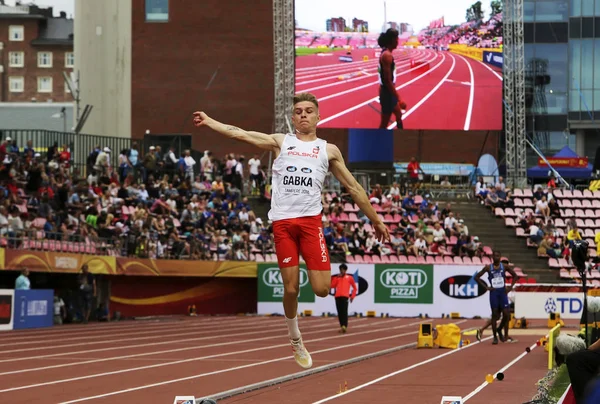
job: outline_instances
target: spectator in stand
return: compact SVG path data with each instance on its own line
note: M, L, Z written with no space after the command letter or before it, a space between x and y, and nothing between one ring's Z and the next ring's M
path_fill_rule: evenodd
M567 238L569 242L569 247L572 248L574 240L582 240L581 232L580 232L576 223L575 223L572 229L568 231Z
M495 185L496 190L499 191L505 191L506 189L506 185L502 176L500 176L498 177L498 181Z
M209 181L212 181L213 177L214 164L213 161L213 153L209 150L205 150L203 157L200 160L200 174Z
M546 234L539 244L537 251L538 255L544 256L548 256L552 258L560 258L560 250L555 249L557 246L554 241L551 234Z
M415 205L415 201L413 197L413 193L409 192L402 202L402 209L406 211L408 214L412 214L417 212L419 209L419 207Z
M538 246L541 242L544 236L544 233L541 228L542 224L540 221L536 220L529 228L529 237L534 246Z
M410 185L414 193L420 186L420 174L424 174L422 170L418 161L414 157L413 156L407 166L407 173L409 177Z
M451 237L453 235L457 235L457 233L455 229L455 226L457 223L453 212L450 212L446 218L444 220L444 229L447 237Z
M258 154L255 154L253 158L248 161L250 183L251 187L251 191L252 195L256 195L260 194L261 183L262 179L259 173L260 165L261 167L261 162Z
M541 215L543 218L546 222L551 215L549 205L546 199L546 196L542 196L541 199L538 200L535 205L536 209L536 213L537 215Z
M445 176L443 180L440 182L440 186L447 189L452 187L452 185L449 180L449 177L447 176Z
M550 212L550 216L555 219L561 217L560 208L556 200L554 198L549 201L548 200L548 205Z

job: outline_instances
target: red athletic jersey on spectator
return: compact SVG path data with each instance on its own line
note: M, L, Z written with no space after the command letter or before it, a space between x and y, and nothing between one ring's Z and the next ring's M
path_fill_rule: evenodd
M355 299L357 292L357 288L356 284L352 275L347 274L342 277L338 275L338 276L332 278L331 287L336 289L335 293L335 297L350 297L350 287L352 287L352 294L351 299Z
M410 176L410 177L414 178L418 177L419 163L415 161L416 162L409 162L407 166L407 170Z

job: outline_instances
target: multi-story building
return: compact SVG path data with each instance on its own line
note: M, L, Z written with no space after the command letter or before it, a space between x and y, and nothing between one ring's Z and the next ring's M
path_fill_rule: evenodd
M590 157L592 163L600 142L598 123L600 116L600 0L524 0L524 11L525 72L526 80L527 133L545 153L551 155L567 144L580 155ZM537 161L537 156L531 155L531 161Z
M327 20L326 21L326 31L331 32L344 32L346 29L346 22L344 18L340 17L336 18L331 18Z
M353 31L358 32L368 32L369 28L368 22L357 18L353 18L352 23Z
M192 126L192 113L200 108L216 119L246 128L271 133L274 123L274 107L273 0L256 0L244 2L237 0L105 0L99 1L75 0L75 35L76 71L79 75L79 94L82 105L91 105L93 109L83 128L83 133L95 135L143 138L147 134L168 136L201 132ZM213 136L193 136L192 148L202 151L209 148L219 157L226 152L243 153L254 152L244 144ZM223 25L224 15L230 21Z
M73 45L73 20L67 18L66 13L62 12L60 18L53 18L53 8L40 8L34 5L18 5L13 7L0 4L0 102L60 102L72 100L62 72L70 74L75 64Z

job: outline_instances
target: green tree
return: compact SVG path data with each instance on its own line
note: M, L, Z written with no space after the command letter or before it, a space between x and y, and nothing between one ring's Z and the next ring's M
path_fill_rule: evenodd
M491 5L491 12L490 16L493 16L502 12L502 1L498 0L493 0L490 5Z
M467 22L474 21L479 21L483 19L484 17L484 10L483 12L481 1L477 1L477 2L470 6L466 11L466 18Z

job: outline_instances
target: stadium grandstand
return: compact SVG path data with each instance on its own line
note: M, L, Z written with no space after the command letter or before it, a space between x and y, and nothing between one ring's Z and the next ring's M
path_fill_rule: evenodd
M488 49L501 48L503 43L502 30L502 13L490 17L487 21L473 21L454 26L443 26L432 28L425 28L416 33L408 32L402 32L399 37L399 45L406 47L421 47L433 49L447 49L451 44L467 45L471 47ZM379 33L365 33L349 32L345 33L335 32L315 32L304 30L295 30L295 48L350 48L355 49L368 48L373 49L378 48L377 40Z
M119 151L116 161L110 146L97 145L88 151L85 167L72 168L75 159L67 145L49 147L40 153L31 140L24 140L25 147L18 147L15 140L7 136L0 145L0 156L5 162L0 220L2 227L2 247L15 249L145 258L276 262L271 223L267 218L269 195L269 169L256 156L247 161L244 156L229 154L219 160L208 149L197 163L187 149L177 152L174 147L165 152L150 144L144 152L135 140L130 147ZM334 261L353 263L401 263L467 265L489 264L492 250L471 233L460 214L453 211L451 203L444 203L441 208L425 187L414 190L402 182L385 187L375 183L369 190L370 201L393 234L390 242L383 244L376 240L369 221L344 190L323 193L323 218L325 239ZM521 269L517 267L517 275L525 277Z

